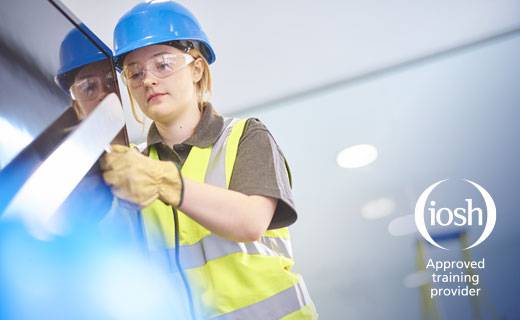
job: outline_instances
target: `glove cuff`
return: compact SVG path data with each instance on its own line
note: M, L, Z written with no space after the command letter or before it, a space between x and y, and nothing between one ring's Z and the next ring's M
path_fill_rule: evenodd
M159 184L159 197L162 201L175 207L181 206L183 198L184 192L184 185L183 181L182 176L178 167L174 163L166 161L160 161L163 162L162 167L162 171L160 175Z

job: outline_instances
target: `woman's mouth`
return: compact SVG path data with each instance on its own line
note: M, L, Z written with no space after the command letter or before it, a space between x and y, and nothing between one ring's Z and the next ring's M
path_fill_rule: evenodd
M147 102L152 102L150 101L156 100L160 97L164 95L166 95L166 93L156 93L149 95L147 98Z

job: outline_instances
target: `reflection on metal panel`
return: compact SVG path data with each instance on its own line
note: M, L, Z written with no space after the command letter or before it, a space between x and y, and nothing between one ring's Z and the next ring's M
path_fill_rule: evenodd
M70 104L70 97L54 83L54 78L59 62L59 51L60 43L67 32L75 27L64 17L48 1L41 1L19 0L20 1L3 1L0 13L0 81L0 117L3 123L0 134L0 168L4 167L22 150L28 145L65 111ZM16 134L18 139L12 139L7 135L8 131Z
M63 208L79 207L81 194L108 199L112 195L103 183L96 165L97 156L85 162L82 153L92 154L91 146L71 142L79 136L99 137L106 145L116 136L113 143L128 144L126 131L118 116L115 122L104 125L110 118L103 118L97 125L90 117L101 102L117 104L121 113L121 106L115 95L119 95L110 49L103 43L84 25L59 3L52 1L17 0L3 3L0 15L0 121L0 213L11 210L16 203L14 197L19 197L35 181L41 184L40 189L46 191L49 199L66 197L74 187L78 196L72 196ZM69 163L62 163L60 170L75 170L69 164L81 161L83 170L69 173L74 184L59 185L56 176L42 176L52 165L59 166L61 148L68 150L77 149L76 158L71 158ZM85 212L95 212L98 217L105 213L94 201L85 205ZM53 209L43 209L48 217ZM64 198L53 205L58 207ZM89 177L82 178L88 171ZM88 138L80 143L90 142ZM101 124L101 130L96 127ZM111 94L111 98L104 98Z
M69 88L76 82L83 80L82 86L76 84L76 88L92 87L95 80L85 78L96 69L105 72L102 84L106 93L117 92L117 84L111 62L111 50L95 36L87 27L83 25L59 3L51 1L13 0L2 2L2 9L0 13L0 94L0 169L4 168L23 150L28 146L71 106L80 106L76 112L84 109L82 119L100 100L87 99L87 102L79 103L79 99L72 99ZM93 68L92 63L98 63Z
M73 108L69 108L40 135L21 152L4 168L0 172L0 190L3 190L0 194L0 212L3 211L12 198L43 161L45 160L68 135L71 131L78 123L77 116Z
M47 232L53 232L52 215L86 174L112 140L124 126L124 117L119 98L114 94L110 94L96 108L60 146L48 157L29 179L16 195L5 211L4 217L21 217L33 229L31 230L40 236L45 236Z

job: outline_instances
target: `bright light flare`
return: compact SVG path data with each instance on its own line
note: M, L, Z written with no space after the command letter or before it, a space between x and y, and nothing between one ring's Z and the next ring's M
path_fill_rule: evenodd
M366 166L370 164L376 160L378 156L378 152L376 148L372 145L366 144L361 144L357 145L351 146L341 151L338 155L336 160L339 166L345 168L360 168Z

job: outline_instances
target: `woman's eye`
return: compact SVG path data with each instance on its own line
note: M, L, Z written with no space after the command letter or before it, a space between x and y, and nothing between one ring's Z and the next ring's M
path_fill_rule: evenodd
M131 73L128 77L129 79L134 80L138 79L142 73L143 72L134 72L136 73Z
M86 91L90 93L95 91L96 89L96 88L95 84L89 84L86 89Z
M84 95L89 96L96 92L97 88L97 85L95 81L87 80L83 85L79 87L79 89Z
M156 66L158 70L167 70L171 69L171 67L170 63L162 62L156 65Z

